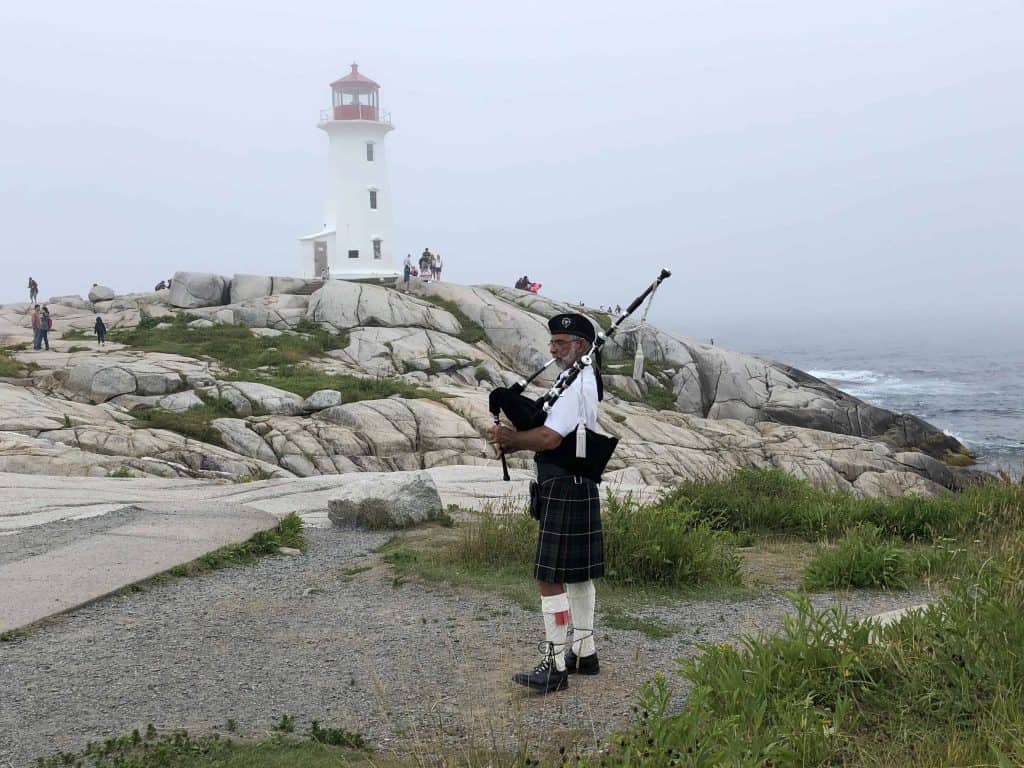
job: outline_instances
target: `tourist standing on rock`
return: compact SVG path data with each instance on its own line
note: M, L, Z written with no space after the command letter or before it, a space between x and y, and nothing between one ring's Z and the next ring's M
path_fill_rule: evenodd
M419 260L419 269L421 277L425 281L429 280L431 272L433 257L428 248L423 251Z
M39 320L39 334L40 342L45 345L46 352L50 350L48 339L48 333L52 328L52 319L47 306L43 304L42 313ZM37 349L40 347L37 345Z
M432 267L433 279L436 281L440 281L441 277L441 272L443 264L440 253L433 254L433 262Z
M31 316L31 325L33 332L33 350L39 350L41 347L41 337L40 333L41 317L40 306L35 303Z
M97 315L94 326L94 331L97 337L98 343L101 346L105 344L106 327L100 315Z
M413 266L411 256L411 254L407 254L403 266L403 273L404 289L406 293L409 293Z
M30 303L35 303L37 299L39 287L37 282L30 276L28 280L28 287L30 295Z
M531 485L531 513L540 523L533 573L539 587L547 648L544 658L532 671L519 673L512 678L516 683L545 693L567 688L569 673L596 675L600 671L594 640L595 589L593 580L604 574L603 536L600 515L600 492L594 479L573 474L565 468L569 456L575 456L577 425L595 430L597 422L598 388L595 370L588 364L555 402L542 426L520 431L498 424L488 430L488 441L506 453L529 449L536 452L537 482ZM564 373L589 350L595 339L594 324L578 313L556 315L549 321L550 353ZM566 648L570 617L573 628L572 648Z

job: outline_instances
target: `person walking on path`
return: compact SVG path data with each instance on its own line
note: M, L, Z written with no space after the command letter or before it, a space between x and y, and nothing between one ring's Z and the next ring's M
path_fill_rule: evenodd
M537 476L536 486L531 485L531 511L540 524L533 571L540 591L547 653L534 670L515 674L513 681L543 694L567 688L569 674L597 675L600 671L594 640L595 589L593 580L604 575L603 537L600 514L600 493L595 480L573 474L563 466L575 452L577 427L597 428L598 384L593 366L587 365L551 408L542 426L521 431L499 424L488 429L488 441L506 453L529 449L536 452ZM565 376L569 368L589 350L595 338L594 324L578 313L556 315L548 323L551 336L549 350ZM571 648L567 641L570 617L573 628Z
M100 315L97 315L94 326L94 331L97 337L98 344L102 346L105 345L106 326Z
M48 339L48 333L52 328L52 320L47 306L43 304L42 313L39 320L39 330L40 342L45 345L46 352L50 350ZM37 344L37 349L39 348Z
M28 280L28 286L30 297L30 303L35 304L37 300L39 287L37 283L31 275Z

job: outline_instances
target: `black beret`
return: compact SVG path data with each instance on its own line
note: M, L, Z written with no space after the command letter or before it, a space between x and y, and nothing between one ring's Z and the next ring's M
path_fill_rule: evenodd
M580 337L592 343L595 341L595 330L593 324L583 315L576 313L567 313L554 316L548 322L549 331L553 334L565 334Z

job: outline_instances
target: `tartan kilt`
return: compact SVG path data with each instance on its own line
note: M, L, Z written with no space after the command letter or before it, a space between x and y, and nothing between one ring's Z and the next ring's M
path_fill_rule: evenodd
M603 536L600 515L600 496L598 484L583 477L578 484L572 476L562 476L549 479L539 484L538 510L539 514L539 532L535 558L534 576L537 580L554 583L577 583L604 576Z

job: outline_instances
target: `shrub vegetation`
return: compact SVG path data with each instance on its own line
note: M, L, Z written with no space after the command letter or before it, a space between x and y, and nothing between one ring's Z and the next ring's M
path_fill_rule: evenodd
M950 594L925 612L913 612L888 627L851 620L841 607L816 612L805 598L796 602L797 615L789 617L778 635L702 647L702 656L682 662L681 673L691 685L688 700L679 713L670 708L671 692L663 677L642 688L639 716L631 728L609 740L611 752L599 758L581 757L577 766L775 766L1024 765L1024 680L1021 651L1024 646L1024 550L1019 535L1011 546L971 578L952 583Z
M236 371L249 371L263 367L295 364L330 350L348 346L348 334L332 334L311 323L300 324L300 334L284 334L274 337L255 336L246 326L221 324L205 328L195 328L188 325L196 317L182 313L170 321L166 318L145 318L133 329L114 329L110 334L111 340L149 351L176 354L189 357L209 357Z
M418 297L445 310L454 316L462 327L462 331L457 337L471 345L486 339L486 333L481 325L467 316L456 302L436 296L426 295Z

